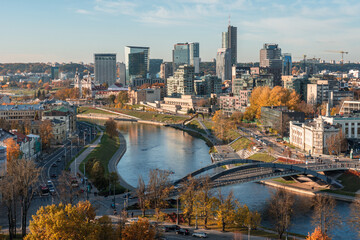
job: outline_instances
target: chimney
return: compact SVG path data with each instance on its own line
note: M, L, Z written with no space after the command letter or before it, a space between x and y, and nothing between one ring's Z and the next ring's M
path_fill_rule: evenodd
M330 117L330 106L329 101L326 106L326 117Z

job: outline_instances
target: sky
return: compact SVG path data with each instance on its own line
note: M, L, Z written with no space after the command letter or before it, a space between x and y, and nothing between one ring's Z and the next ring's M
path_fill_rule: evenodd
M221 47L221 33L227 30L230 15L231 26L237 26L238 42L238 62L259 62L259 51L265 43L277 43L284 53L291 53L294 61L300 60L305 53L309 59L315 57L328 61L341 59L341 54L335 51L346 51L350 53L344 56L345 61L360 62L360 1L356 0L0 0L0 20L1 24L0 43L0 63L21 62L93 62L93 53L117 53L117 61L124 61L124 47L128 45L150 47L150 58L160 58L171 62L173 45L180 42L199 42L201 61L210 61L216 57L217 49Z

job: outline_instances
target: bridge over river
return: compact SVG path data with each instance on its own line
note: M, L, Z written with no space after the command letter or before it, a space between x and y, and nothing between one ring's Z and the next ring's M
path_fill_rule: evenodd
M201 168L174 182L174 185L177 185L184 181L189 177L195 177L201 174L205 174L211 170L218 169L223 166L230 165L234 165L236 166L213 174L209 176L213 183L213 187L217 187L234 184L256 182L276 178L297 175L309 175L325 183L340 188L344 187L338 181L322 173L323 172L342 170L347 170L351 169L356 170L360 170L360 161L346 161L330 163L291 164L268 163L247 159L230 159L219 162Z

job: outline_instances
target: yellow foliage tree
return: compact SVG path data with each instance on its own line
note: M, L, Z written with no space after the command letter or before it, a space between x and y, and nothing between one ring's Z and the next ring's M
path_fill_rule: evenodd
M154 227L150 225L150 224L147 219L144 219L140 218L138 222L131 224L126 226L122 235L124 237L121 239L125 240L129 239L134 240L151 240L155 239L156 231Z
M67 204L69 205L62 204L56 205L50 205L40 208L34 216L33 214L33 219L30 223L29 227L30 233L25 238L25 240L45 239L49 240L66 239L89 240L93 240L100 239L99 236L104 235L104 231L101 230L103 224L105 225L107 230L109 231L109 221L105 219L101 221L95 221L95 211L90 202L86 201L87 202L80 202L76 205Z
M40 126L40 136L42 143L43 150L49 147L50 147L52 138L53 138L53 130L52 125L50 120L46 120L42 122Z
M253 90L250 99L250 106L246 110L245 114L246 118L260 118L261 114L261 107L266 106L287 106L291 110L297 110L298 105L300 101L300 97L293 89L293 91L277 86L271 89L267 86L263 87L258 87Z
M9 138L4 141L4 142L6 146L7 162L10 163L14 160L19 158L21 152L20 151L20 147L13 138Z
M322 232L320 227L316 227L318 228L315 228L314 232L310 235L310 233L309 233L307 238L305 239L308 240L331 240L331 238L327 236L327 234L323 232Z

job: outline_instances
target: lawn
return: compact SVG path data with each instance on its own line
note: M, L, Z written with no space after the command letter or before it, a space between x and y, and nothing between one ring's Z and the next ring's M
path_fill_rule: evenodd
M105 171L105 175L109 174L108 173L108 164L113 155L115 154L118 149L120 145L119 138L117 137L113 139L112 139L105 133L104 133L100 143L85 159L85 160L80 163L79 169L81 172L84 168L84 164L90 159L95 158L100 161L101 165L103 166Z
M231 144L231 147L236 151L242 150L243 149L247 149L251 144L253 142L248 139L244 137L239 138L238 140Z
M282 178L278 178L274 179L271 179L274 181L285 184L292 184L297 182L293 180L286 180Z
M202 133L206 135L207 134L206 131L205 131L197 120L193 120L193 121L187 124L186 127L188 127Z
M354 193L360 189L360 177L350 173L344 173L338 178L341 182L341 184L345 187L341 190L348 192L350 192Z
M272 162L277 159L272 156L266 153L257 153L253 154L253 155L249 157L249 159L261 161L266 162Z
M86 107L79 107L78 109L78 113L81 114L88 114L92 113L97 114L103 114L114 115L114 114L109 112L100 110L98 109Z

